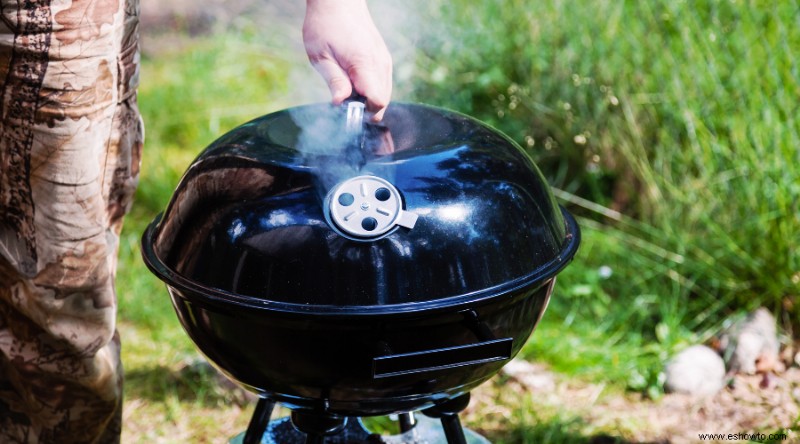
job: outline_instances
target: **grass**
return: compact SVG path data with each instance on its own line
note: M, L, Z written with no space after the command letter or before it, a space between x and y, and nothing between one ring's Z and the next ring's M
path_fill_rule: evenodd
M430 1L416 9L422 23L415 23L418 69L414 70L411 98L459 110L494 124L526 147L549 178L562 202L580 217L584 243L574 261L560 277L547 315L521 354L576 378L603 382L612 390L636 390L655 398L661 396L661 365L672 352L709 338L725 320L761 304L782 315L783 327L797 326L800 289L800 129L798 106L800 70L793 48L800 48L800 8L796 2L764 3L755 1L653 2L586 1L576 5L558 1L452 2ZM212 375L192 370L198 355L175 317L163 285L146 270L139 257L139 239L146 225L162 210L187 164L215 137L250 118L295 104L291 98L292 69L304 58L274 50L263 30L250 29L197 38L143 60L140 105L148 129L140 188L122 235L118 287L127 385L124 442L219 442L245 429L252 406L219 387ZM569 411L542 411L527 398L502 397L503 412L493 417L468 416L467 423L483 430L495 442L589 442L589 436L614 430L596 430Z
M774 7L756 2L710 1L696 3L593 1L576 7L560 2L509 2L501 5L473 1L433 11L443 23L454 23L427 40L429 56L421 76L420 96L465 110L492 122L529 147L559 188L608 207L618 207L636 220L610 220L627 234L652 242L672 254L662 258L698 293L739 294L739 302L757 293L760 300L777 301L797 293L798 256L787 240L796 239L800 179L797 108L798 64L793 52L784 50L800 43L795 21L799 4L790 1ZM463 42L456 47L440 40Z
M691 2L639 2L593 1L577 5L563 2L449 2L445 8L431 1L423 14L435 17L442 25L420 39L423 52L416 96L473 114L501 128L528 149L541 166L565 204L581 216L586 240L574 266L565 273L564 303L553 307L548 323L562 318L561 327L578 341L575 348L543 342L547 333L536 333L531 351L582 372L597 367L608 369L614 379L634 381L633 388L658 387L660 365L665 355L692 341L707 339L723 321L762 304L772 309L790 333L800 321L797 305L800 292L800 169L800 126L797 99L800 88L800 68L793 48L800 44L797 2L725 1ZM598 282L595 271L605 264L614 270L613 277ZM620 350L605 358L593 352L589 336L604 349Z

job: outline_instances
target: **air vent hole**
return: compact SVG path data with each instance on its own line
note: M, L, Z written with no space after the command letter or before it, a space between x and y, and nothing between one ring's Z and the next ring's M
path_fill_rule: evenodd
M353 204L355 200L354 196L352 194L348 193L343 193L338 197L338 202L343 206L349 206Z
M391 196L391 192L386 188L380 187L382 188L378 188L375 192L375 198L383 202L387 201Z
M378 221L374 218L371 217L367 217L362 220L361 225L364 230L369 231L374 231L378 224Z

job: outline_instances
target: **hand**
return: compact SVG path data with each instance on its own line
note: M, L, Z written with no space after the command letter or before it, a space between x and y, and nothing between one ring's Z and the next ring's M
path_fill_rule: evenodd
M359 94L367 98L367 110L373 114L372 121L380 121L390 100L392 87L392 60L384 41L374 24L366 5L366 0L308 0L303 30L303 35L306 51L311 63L327 82L334 104L340 104L352 94L354 89Z

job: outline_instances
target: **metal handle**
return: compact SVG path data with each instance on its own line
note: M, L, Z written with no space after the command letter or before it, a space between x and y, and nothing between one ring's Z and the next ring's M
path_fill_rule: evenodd
M364 120L364 115L366 107L366 98L354 92L351 96L342 103L342 107L345 109L346 117L346 121L345 125L347 133L354 136L359 136L364 130L363 126Z
M484 341L473 344L443 348L425 351L387 355L373 358L372 367L372 374L375 379L412 374L487 363L510 359L513 345L513 338L505 338Z
M346 123L345 125L347 133L354 136L359 136L364 131L363 126L363 119L365 107L364 103L357 101L351 101L346 103Z
M358 95L355 93L341 104L344 114L344 122L346 138L346 142L344 148L346 161L351 165L356 165L360 168L365 164L366 160L364 151L365 135L364 119L366 98Z

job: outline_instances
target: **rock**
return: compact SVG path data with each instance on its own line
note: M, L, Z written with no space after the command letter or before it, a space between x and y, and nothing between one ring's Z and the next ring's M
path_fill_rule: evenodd
M724 386L725 374L725 365L721 356L712 349L702 345L696 345L683 350L671 359L665 366L665 382L664 387L667 392L687 394L697 396L709 396L715 394Z
M783 364L784 368L787 368L795 365L795 354L797 351L792 343L789 343L784 345L779 355L780 362Z
M721 337L720 343L730 371L748 374L763 373L778 370L779 356L779 344L775 319L766 308L760 308L749 314L746 318L730 327Z

